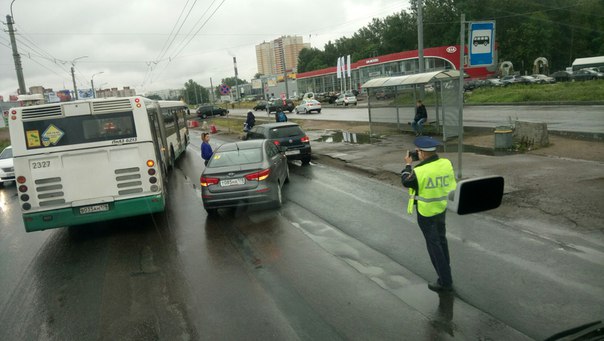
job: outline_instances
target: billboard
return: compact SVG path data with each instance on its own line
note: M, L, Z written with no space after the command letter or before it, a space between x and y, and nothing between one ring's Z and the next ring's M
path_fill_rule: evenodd
M252 89L262 89L262 80L260 79L252 79L251 81Z

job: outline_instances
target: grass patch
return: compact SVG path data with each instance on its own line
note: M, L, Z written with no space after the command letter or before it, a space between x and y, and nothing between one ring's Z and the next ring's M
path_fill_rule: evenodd
M476 89L470 93L466 93L466 103L472 104L491 103L501 103L520 104L524 102L570 102L601 101L604 97L604 80L594 80L596 81L573 82L562 82L551 84L538 84L528 85L518 84L505 87L485 87Z

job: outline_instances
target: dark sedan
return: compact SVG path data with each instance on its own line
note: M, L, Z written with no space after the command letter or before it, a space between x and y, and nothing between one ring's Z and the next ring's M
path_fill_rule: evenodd
M288 149L284 152L289 160L301 160L303 164L309 164L311 159L311 152L310 139L298 124L291 122L285 122L283 123L271 123L254 126L247 134L247 139L269 139L279 146L285 147Z
M267 105L267 101L258 101L254 107L253 108L254 111L262 110L266 110Z
M226 109L215 106L210 105L208 106L200 106L196 111L198 117L202 119L205 119L210 116L215 116L217 115L224 116L230 112Z
M289 171L286 157L283 152L284 148L280 148L268 140L249 140L222 144L217 149L200 177L201 195L204 208L210 215L216 214L219 208L264 204L272 204L279 208L283 202L282 193L282 185L289 181Z

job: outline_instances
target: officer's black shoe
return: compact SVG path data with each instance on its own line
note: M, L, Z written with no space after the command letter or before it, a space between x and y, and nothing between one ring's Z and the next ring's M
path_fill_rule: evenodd
M453 291L453 287L451 286L443 286L436 282L432 283L429 283L428 286L429 289L436 292L449 292Z

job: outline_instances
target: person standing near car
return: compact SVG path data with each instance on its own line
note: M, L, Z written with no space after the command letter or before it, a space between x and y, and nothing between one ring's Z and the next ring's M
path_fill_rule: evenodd
M417 100L416 107L416 111L413 122L411 124L416 136L418 136L422 135L423 128L423 124L426 122L427 118L427 112L426 108L421 100Z
M213 154L213 151L211 146L209 142L210 140L210 134L208 133L202 133L201 155L201 156L204 161L204 164L206 167Z
M454 171L451 162L447 159L439 157L436 152L436 147L442 143L430 137L423 136L415 138L414 144L417 148L415 152L408 152L404 159L406 165L401 174L402 185L409 189L408 213L412 215L414 206L416 207L418 224L423 234L431 261L438 276L437 282L427 284L429 289L436 292L447 292L453 290L453 282L451 272L449 251L446 236L445 218L449 191L456 189L456 183ZM420 161L415 167L411 166L413 161Z

